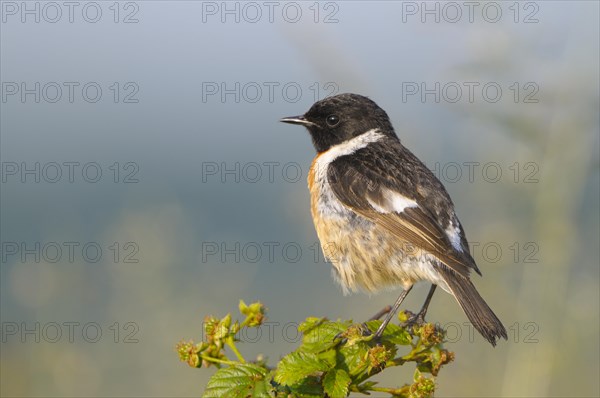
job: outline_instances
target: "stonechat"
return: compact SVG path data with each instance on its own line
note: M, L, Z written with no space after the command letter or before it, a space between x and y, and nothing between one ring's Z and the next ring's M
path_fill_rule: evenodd
M455 213L453 203L443 185L427 167L400 142L385 111L369 98L355 94L341 94L318 101L304 115L282 118L282 122L302 125L308 129L317 154L312 163L308 176L313 221L324 253L333 266L334 276L345 292L363 290L371 292L390 287L402 287L403 291L375 334L379 338L416 281L428 281L432 285L424 305L416 318L423 320L436 285L453 295L477 331L494 346L499 337L508 338L504 326L480 295L470 279L470 271L481 273L470 253L464 230Z

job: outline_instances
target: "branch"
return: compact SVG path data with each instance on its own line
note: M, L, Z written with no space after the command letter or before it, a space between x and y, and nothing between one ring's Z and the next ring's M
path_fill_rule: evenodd
M210 379L203 394L204 398L221 397L241 398L248 397L346 397L352 392L365 394L384 393L392 397L431 397L435 390L435 379L442 366L454 360L454 354L442 348L446 332L430 323L408 326L389 324L379 341L373 340L373 335L382 321L372 320L358 326L350 321L330 321L325 318L308 318L298 326L303 335L302 343L296 350L285 356L273 367L269 367L263 359L247 362L236 345L240 340L236 337L242 328L258 328L264 323L266 308L260 303L246 304L241 300L239 307L241 314L246 316L244 321L231 323L231 313L220 319L206 316L204 324L204 340L200 343L182 341L176 346L180 359L195 368L215 366L219 369ZM372 378L385 370L406 365L412 361L415 365L412 380L400 387L379 387ZM230 347L236 359L227 358L224 347ZM401 319L405 319L406 314L401 314Z

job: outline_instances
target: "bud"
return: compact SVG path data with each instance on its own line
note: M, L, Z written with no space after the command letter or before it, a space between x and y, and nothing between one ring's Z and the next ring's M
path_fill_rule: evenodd
M265 319L266 319L265 314L266 310L263 304L259 302L252 303L248 306L243 300L240 300L239 307L240 312L244 315L246 315L246 318L242 324L243 326L254 327L261 326Z

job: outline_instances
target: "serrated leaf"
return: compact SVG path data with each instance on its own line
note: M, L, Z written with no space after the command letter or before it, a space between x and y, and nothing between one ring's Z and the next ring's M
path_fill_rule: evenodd
M401 327L395 324L389 323L386 327L383 333L382 337L382 341L387 341L393 344L404 345L408 345L411 343L412 339L408 331ZM375 320L366 322L366 323L370 331L374 333L378 328L381 324L381 321Z
M331 348L339 344L339 341L335 340L336 335L347 330L350 327L351 323L347 321L345 322L334 322L326 320L317 324L313 324L311 328L304 332L303 341L300 350L308 352L320 352Z
M367 370L368 365L365 359L368 353L369 345L364 342L360 342L351 346L346 345L341 348L339 352L343 361L349 372L353 376L357 376L363 373Z
M275 382L291 386L297 383L303 379L319 372L325 372L331 368L331 364L312 353L297 351L299 352L293 352L287 355L279 362L275 376Z
M348 389L351 382L351 379L349 375L345 370L341 369L333 369L328 371L323 379L323 385L325 393L331 398L343 398L347 397L348 393Z
M327 350L316 354L318 355L317 356L317 357L322 360L326 362L331 366L328 367L332 368L336 366L337 358L337 351L335 350Z
M324 395L323 387L322 387L320 378L315 376L310 376L302 380L302 382L291 387L290 389L294 397L305 398L322 398Z
M259 366L251 364L239 364L230 367L219 369L210 379L202 396L204 398L219 398L223 397L234 398L266 398L270 397L269 390L272 388L266 378L267 370Z
M324 322L328 322L329 321L325 318L308 317L308 318L298 326L298 330L301 332L305 333L318 326Z

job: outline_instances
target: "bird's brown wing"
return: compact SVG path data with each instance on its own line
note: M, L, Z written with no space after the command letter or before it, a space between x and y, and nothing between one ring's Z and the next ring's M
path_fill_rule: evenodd
M400 239L409 243L434 255L452 270L461 275L467 277L471 269L479 271L468 251L468 246L463 250L457 250L453 245L446 231L447 225L440 225L441 221L435 210L428 207L431 198L420 197L416 192L427 192L427 189L419 189L418 181L404 180L399 175L397 179L389 173L400 170L404 165L385 163L390 167L381 168L380 162L371 162L370 159L377 159L366 152L362 158L358 152L349 157L340 157L328 165L328 181L336 197L348 209L380 226ZM448 203L443 203L451 212L449 220L455 219L453 205L449 198L436 198L437 202L447 200ZM461 238L465 237L460 230Z

